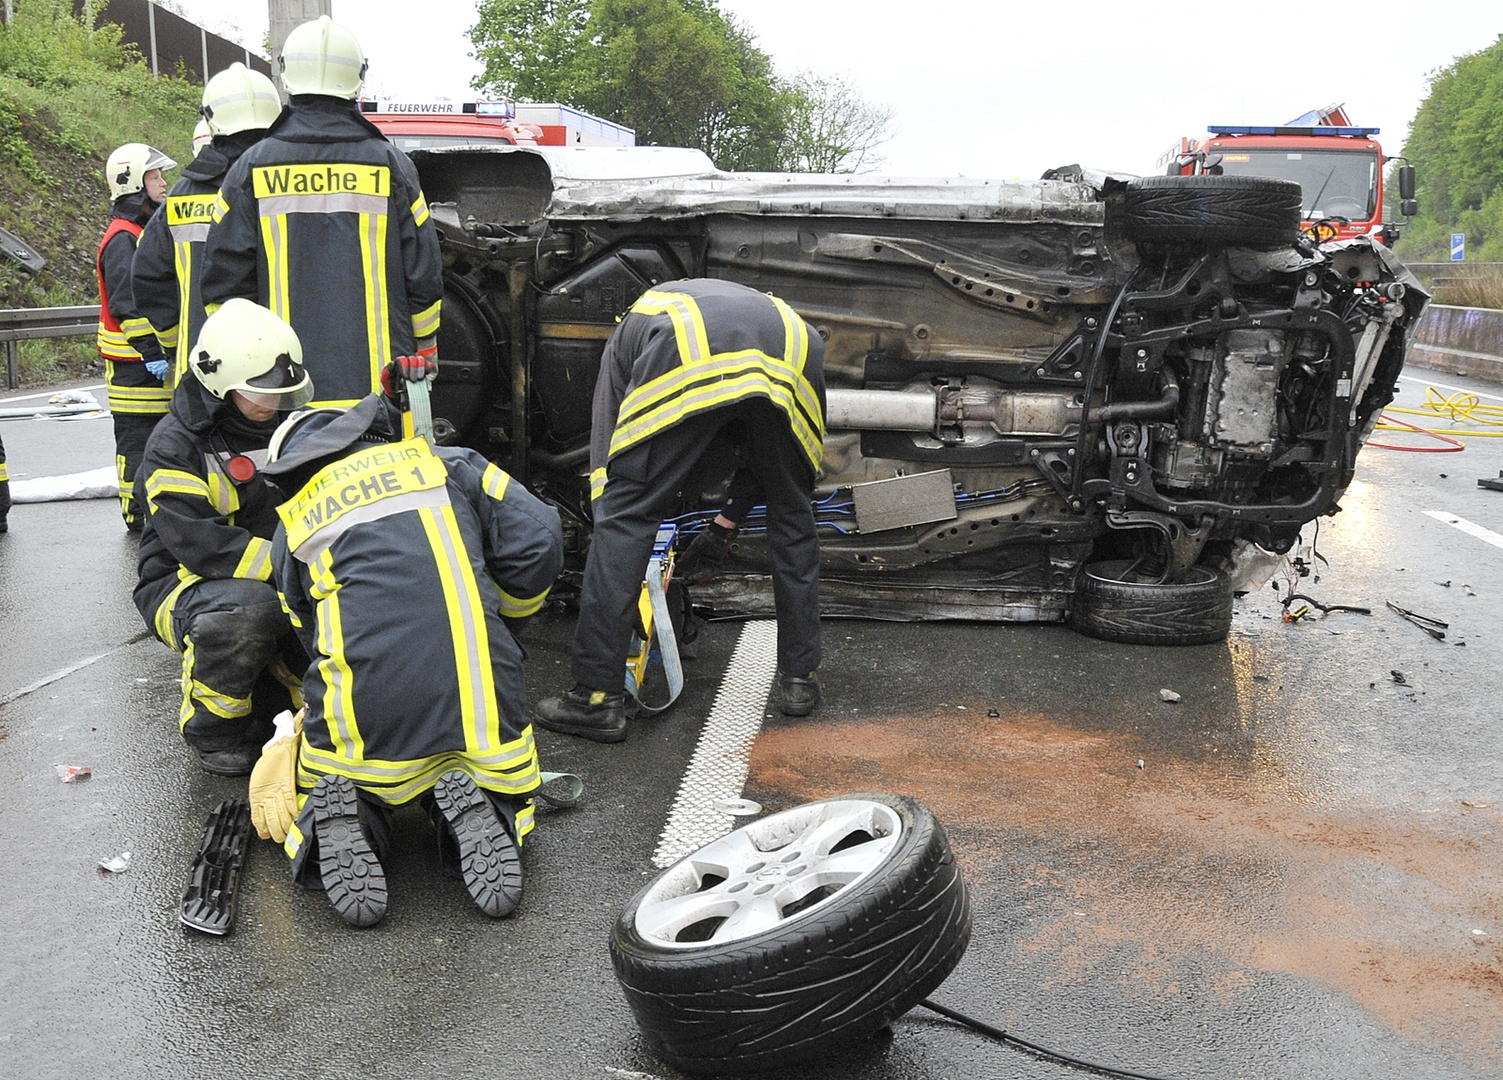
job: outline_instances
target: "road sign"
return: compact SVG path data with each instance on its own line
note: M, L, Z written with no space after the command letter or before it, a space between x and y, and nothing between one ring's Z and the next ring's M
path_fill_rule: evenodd
M1451 261L1463 261L1465 252L1465 233L1453 233L1451 236L1451 253L1450 257Z

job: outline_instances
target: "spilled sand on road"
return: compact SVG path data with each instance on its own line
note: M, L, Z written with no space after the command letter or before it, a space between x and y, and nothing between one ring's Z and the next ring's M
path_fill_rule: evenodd
M1286 972L1348 995L1396 1033L1490 1058L1503 1054L1503 822L1495 809L1448 804L1437 814L1317 804L1266 761L1229 768L1226 761L1155 760L1140 769L1131 736L1081 731L1039 716L986 717L984 707L928 715L797 724L763 730L753 749L748 794L781 805L861 791L895 791L928 804L949 830L961 865L973 868L972 882L1034 905L1028 934L1015 945L1021 954L1050 956L1056 981L1080 980L1100 960L1128 948L1138 957L1122 985L1128 994L1173 994L1189 957L1216 957L1222 972L1215 988L1228 1006L1252 984L1248 971Z

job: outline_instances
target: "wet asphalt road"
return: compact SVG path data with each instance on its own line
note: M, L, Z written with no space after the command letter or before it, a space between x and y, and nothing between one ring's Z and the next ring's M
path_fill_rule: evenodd
M1496 645L1503 640L1503 551L1423 513L1442 510L1503 534L1503 496L1475 485L1503 469L1500 440L1473 439L1464 455L1365 452L1342 514L1321 524L1317 574L1299 587L1324 602L1371 606L1372 617L1338 614L1285 625L1271 590L1242 599L1227 644L1175 650L1107 645L1054 626L827 624L824 710L805 722L770 716L754 750L747 794L773 809L844 791L897 790L923 798L946 825L976 902L973 945L936 999L1079 1057L1167 1077L1494 1077L1503 1072L1503 747ZM578 771L589 786L583 807L544 815L526 853L527 889L520 915L498 924L475 912L459 883L439 877L431 832L418 811L399 815L390 914L374 931L350 931L320 897L293 888L278 850L253 841L236 933L219 941L184 932L175 919L186 867L206 811L244 783L202 776L176 734L178 657L148 638L130 601L135 552L110 501L18 505L0 542L0 700L86 660L77 670L0 706L0 1076L673 1077L644 1050L612 975L605 944L614 913L648 877L657 837L736 638L733 624L708 629L681 705L613 748L540 733L545 768ZM881 1080L1082 1075L915 1011L867 1048L808 1076ZM13 478L80 471L111 460L109 420L4 423ZM529 684L535 698L566 685L569 617L529 628ZM1452 624L1443 643L1385 610L1385 599ZM54 764L91 765L92 781L60 785ZM106 876L96 862L129 849L130 871ZM1400 404L1420 398L1423 384L1404 381Z

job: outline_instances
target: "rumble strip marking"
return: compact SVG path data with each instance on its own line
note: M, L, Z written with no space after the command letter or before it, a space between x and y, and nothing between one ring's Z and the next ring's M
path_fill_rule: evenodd
M776 620L758 620L745 623L689 766L681 782L652 861L660 869L733 830L734 820L714 807L721 800L740 798L749 770L749 753L760 728L776 670Z

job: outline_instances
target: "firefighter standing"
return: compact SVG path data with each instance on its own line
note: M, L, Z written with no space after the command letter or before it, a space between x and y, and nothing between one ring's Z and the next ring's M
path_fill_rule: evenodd
M141 511L133 504L133 482L148 436L167 410L173 392L165 383L169 365L163 349L147 319L137 311L132 292L132 263L142 229L167 194L163 171L175 167L176 161L146 144L132 143L117 148L106 161L106 176L113 202L113 217L99 245L96 267L100 293L100 312L97 341L105 365L108 400L113 419L116 442L116 465L122 513L128 529L138 533L142 525Z
M778 631L781 707L785 715L808 715L818 704L819 690L814 673L820 661L818 581L819 547L811 504L812 487L822 458L824 427L823 342L784 301L733 282L697 278L658 285L640 297L605 346L592 407L591 482L594 530L585 570L571 663L575 686L563 696L544 699L537 707L538 720L545 728L608 743L626 738L623 675L642 582L657 530L712 441L739 425L749 467L766 498Z
M207 773L248 775L257 760L277 713L299 703L297 676L306 662L271 580L271 540L277 523L275 494L262 476L266 450L281 413L305 403L313 392L295 332L274 314L245 300L232 300L207 320L193 349L189 372L174 392L170 413L150 436L137 484L137 496L145 515L134 601L149 627L163 643L182 654L181 731Z
M282 835L298 881L315 888L320 882L333 906L353 925L371 925L385 915L386 887L380 860L388 841L385 809L422 798L438 826L447 866L457 867L478 907L495 918L512 913L522 893L518 845L534 825L530 794L541 782L532 729L527 721L521 650L510 629L542 606L563 559L559 514L471 449L431 446L421 437L390 443L380 396L372 395L350 410L316 409L289 418L273 439L268 473L285 494L272 560L286 609L313 660L304 679L306 703L300 751L287 742L272 743L251 781L253 802L269 787L267 772L282 773L281 790L290 794L295 751L297 789L306 793L294 824L290 808L271 836Z
M219 206L222 216L208 236L201 290L207 310L235 296L256 299L283 317L298 331L323 403L351 405L377 389L381 372L394 356L435 355L442 291L439 241L411 161L362 116L355 101L363 82L366 64L356 37L326 16L293 29L278 60L290 102L265 139L241 156L224 180Z
M6 459L3 441L0 441L0 533L8 532L8 515L11 505L11 497Z
M150 323L164 347L174 351L174 362L167 381L173 387L185 376L189 347L196 341L205 317L199 286L202 269L202 255L223 178L239 157L262 137L281 111L280 100L270 78L237 62L208 81L202 99L203 124L208 125L213 141L202 148L146 225L138 243L133 266L133 291L137 309Z

